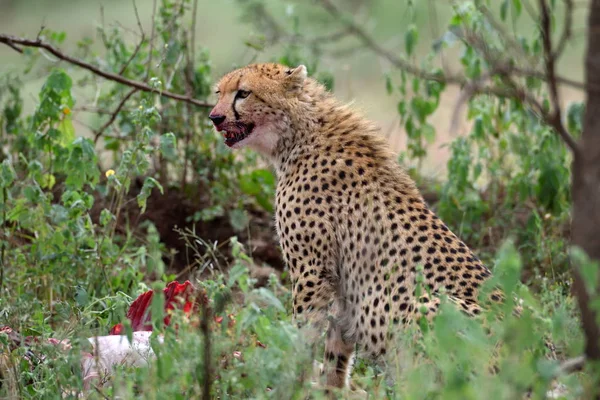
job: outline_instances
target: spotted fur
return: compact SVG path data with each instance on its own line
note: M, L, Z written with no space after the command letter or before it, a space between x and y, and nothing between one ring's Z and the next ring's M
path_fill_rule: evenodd
M291 69L277 64L255 64L236 70L224 76L218 84L219 100L211 115L225 116L225 122L216 128L227 131L226 123L252 124L254 130L247 138L231 147L251 146L270 160L277 172L276 225L282 251L291 274L293 289L293 314L297 321L309 321L318 328L330 315L325 354L325 370L328 385L341 387L345 384L356 345L375 359L387 352L390 332L423 316L431 319L440 305L439 293L443 289L454 303L470 315L479 313L478 292L483 282L491 276L490 272L473 253L429 208L410 177L402 170L376 127L353 109L340 103L319 82L307 77L303 66ZM417 291L418 265L422 266L423 290ZM242 101L234 100L239 90L249 91L250 95Z

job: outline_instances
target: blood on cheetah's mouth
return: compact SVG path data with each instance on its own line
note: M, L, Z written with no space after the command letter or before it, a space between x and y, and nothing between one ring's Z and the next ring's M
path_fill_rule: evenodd
M237 122L230 125L223 127L223 135L225 139L225 144L230 147L239 142L247 138L252 132L255 126L254 123L249 123Z

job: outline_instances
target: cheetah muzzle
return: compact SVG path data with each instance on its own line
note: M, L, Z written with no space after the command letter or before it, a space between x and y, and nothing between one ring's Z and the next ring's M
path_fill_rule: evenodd
M255 125L254 123L246 123L239 121L229 123L225 123L215 128L219 131L221 131L225 140L225 144L230 147L240 142L249 137L252 133L254 129Z

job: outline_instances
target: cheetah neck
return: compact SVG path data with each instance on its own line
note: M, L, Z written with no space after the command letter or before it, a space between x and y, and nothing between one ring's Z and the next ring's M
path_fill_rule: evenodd
M392 154L389 150L387 144L380 134L378 129L374 124L348 105L339 101L314 80L306 84L302 94L296 102L291 105L289 112L289 126L281 133L274 156L270 157L279 177L291 170L302 159L321 152L329 145L338 146L343 142L353 142L356 146L373 149L381 161L388 159L394 162Z

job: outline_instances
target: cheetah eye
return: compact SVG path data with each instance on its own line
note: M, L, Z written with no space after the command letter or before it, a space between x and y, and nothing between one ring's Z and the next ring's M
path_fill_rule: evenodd
M236 94L236 98L244 99L248 97L251 93L252 92L245 90L240 90L242 89L238 90Z

